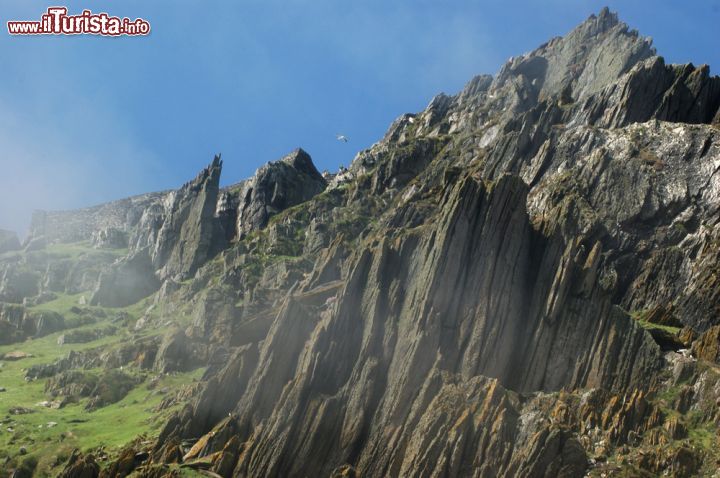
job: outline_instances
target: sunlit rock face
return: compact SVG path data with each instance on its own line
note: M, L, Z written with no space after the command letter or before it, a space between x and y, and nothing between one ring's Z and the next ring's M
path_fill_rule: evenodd
M171 373L202 365L208 367L154 441L136 441L100 473L104 476L162 476L179 463L228 477L321 476L483 477L608 475L637 472L691 476L711 469L717 462L707 439L692 441L717 423L720 375L707 363L718 361L720 234L720 81L704 66L666 64L648 41L605 9L565 35L505 64L496 76L478 75L458 95L437 95L423 112L399 116L381 141L358 154L349 168L322 176L302 149L259 169L253 177L221 190L219 157L181 189L139 199L124 222L92 221L78 230L110 231L109 226L128 235L128 255L104 262L85 259L47 263L44 269L4 261L0 291L16 303L2 309L3 326L18 336L24 319L23 299L93 284L92 303L117 308L146 299L147 308L134 330L167 327L165 338L127 352L144 367ZM65 237L37 219L36 233L51 245ZM66 471L97 469L93 460L75 454ZM96 242L115 233L95 232ZM77 266L89 272L78 280Z
M243 184L239 192L239 201L237 217L237 236L242 237L251 232L265 227L272 216L288 208L304 202L323 191L326 185L326 181L315 167L309 155L303 149L298 149L278 161L269 163L258 170L253 178Z

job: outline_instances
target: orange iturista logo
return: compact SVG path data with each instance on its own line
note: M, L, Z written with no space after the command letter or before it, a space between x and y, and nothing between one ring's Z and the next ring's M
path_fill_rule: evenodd
M122 18L108 15L107 13L93 13L89 10L83 10L81 14L69 16L67 7L49 7L39 21L7 21L8 34L15 35L74 35L85 34L107 36L127 36L148 35L150 31L150 23L142 18L132 20L126 17Z

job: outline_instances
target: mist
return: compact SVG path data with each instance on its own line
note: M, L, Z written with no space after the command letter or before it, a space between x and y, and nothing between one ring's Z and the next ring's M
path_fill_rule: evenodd
M0 228L15 231L22 238L27 232L33 210L39 209L50 210L74 209L141 192L151 186L146 176L158 168L156 158L136 144L127 135L118 134L119 128L110 120L102 118L96 109L81 104L69 109L63 114L55 115L48 111L37 116L50 121L33 121L22 115L11 114L6 104L0 104L0 151L2 151L0 185ZM73 124L69 116L83 116L85 121Z

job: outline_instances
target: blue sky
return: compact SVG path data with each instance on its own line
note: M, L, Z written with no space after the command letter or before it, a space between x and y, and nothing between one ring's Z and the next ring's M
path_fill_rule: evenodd
M529 51L554 36L562 35L607 4L641 34L653 37L659 53L671 62L708 63L720 72L720 51L717 47L720 0L655 0L633 1L553 0L535 1L341 0L133 1L40 2L32 0L0 1L0 69L0 228L25 230L32 209L63 209L90 205L148 191L175 188L192 177L220 151L225 161L223 185L251 176L257 167L299 146L309 151L321 171L349 164L356 152L379 140L393 119L403 113L421 110L436 93L456 93L476 73L495 73L508 57ZM72 14L85 8L151 21L152 35L134 38L66 37L10 37L4 29L6 20L37 20L49 5L66 4ZM335 140L336 132L351 138L346 145Z

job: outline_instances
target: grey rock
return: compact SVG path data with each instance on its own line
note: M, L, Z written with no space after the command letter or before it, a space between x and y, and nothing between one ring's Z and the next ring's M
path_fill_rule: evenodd
M120 249L128 247L128 238L125 232L116 228L108 227L93 232L91 242L93 247L101 249Z
M258 170L253 178L242 186L239 195L239 203L237 217L237 225L238 237L243 237L251 231L264 228L271 217L279 212L308 200L323 191L326 186L325 180L315 167L309 155L303 149L298 149L278 161L269 163Z
M189 370L197 363L193 356L193 347L190 341L183 331L177 330L166 334L158 350L153 368L161 373L182 372Z
M163 200L167 192L160 192L141 195L83 209L67 211L37 211L33 213L29 237L46 237L49 242L56 243L66 243L92 240L93 234L101 230L114 229L125 232L129 231L136 225L144 210Z
M142 261L142 278L158 272L166 285L152 303L164 321L176 314L193 319L186 332L172 331L161 342L128 343L120 350L86 352L29 372L44 376L72 366L95 367L130 363L167 372L208 364L203 380L193 387L191 400L168 420L151 451L128 449L124 456L146 453L154 465L187 461L228 476L585 476L590 455L600 461L618 453L617 466L659 475L676 469L695 470L701 461L670 444L660 447L664 413L656 398L675 385L683 388L673 406L680 414L696 407L705 426L715 423L719 387L716 378L685 356L681 366L665 363L659 343L673 337L644 330L626 311L666 310L673 323L693 327L698 332L693 351L713 360L718 357L717 272L720 262L720 135L710 122L717 119L717 82L704 67L666 65L649 44L605 8L568 34L507 63L496 77L476 76L458 95L437 95L422 113L402 115L378 144L358 154L350 167L322 177L302 150L260 169L253 178L219 191L219 158L194 181L149 206L133 219L130 251L150 250ZM665 423L665 430L677 438L684 434L682 420ZM105 292L119 289L109 274Z
M160 288L161 282L156 276L152 261L147 249L143 249L130 256L117 262L106 271L102 273L90 300L90 304L108 307L121 307L133 304L155 292Z
M61 478L95 478L99 476L100 468L92 454L83 455L80 451L76 449L72 453L60 474L58 476Z
M65 325L64 317L59 313L52 311L44 311L41 310L28 312L24 320L26 329L29 328L33 329L32 335L38 337L57 332L64 329Z
M153 265L158 271L161 278L178 276L183 279L189 277L202 265L223 248L226 242L225 235L215 214L219 195L219 183L222 166L221 156L216 156L211 164L192 181L170 194L167 200L166 216L158 233L152 253Z
M13 265L0 272L0 301L15 303L22 303L25 298L37 296L39 292L39 287L40 275L35 271L30 268L18 265L18 266Z
M29 252L38 251L46 248L48 243L45 236L29 236L26 240L23 248L25 252Z

